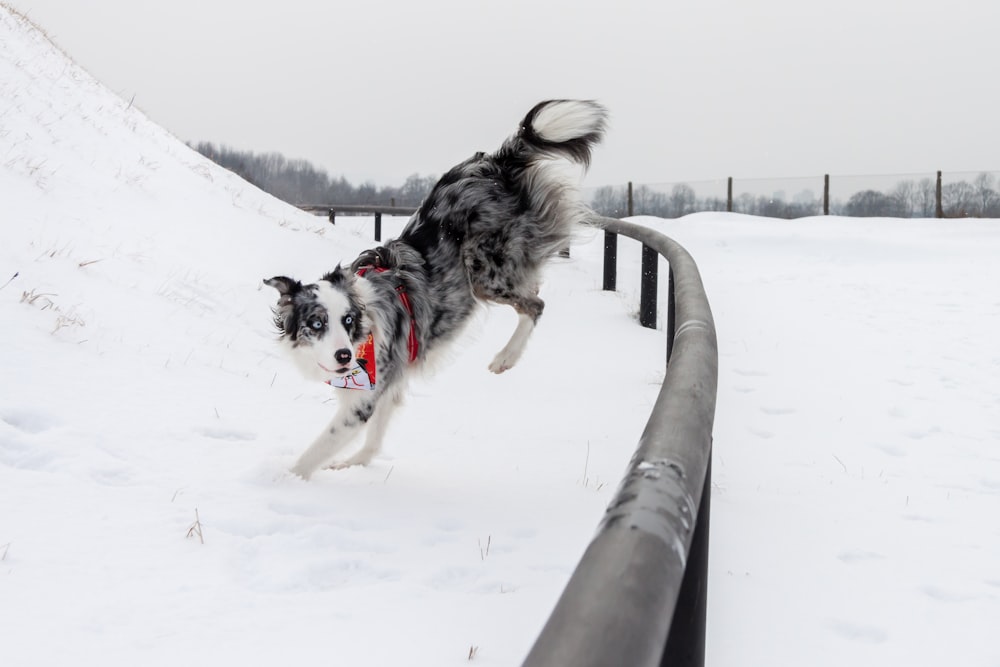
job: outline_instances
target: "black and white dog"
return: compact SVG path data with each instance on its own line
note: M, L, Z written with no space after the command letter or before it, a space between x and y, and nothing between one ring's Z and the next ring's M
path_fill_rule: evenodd
M380 448L391 413L401 400L408 374L423 364L461 331L479 301L511 305L520 316L512 337L488 367L497 374L510 369L518 360L545 304L538 296L540 269L547 259L568 244L574 227L587 214L576 193L577 173L569 177L558 157L587 167L593 147L603 136L607 115L603 106L591 101L556 100L539 103L524 118L518 131L493 154L478 153L450 170L437 183L397 239L361 254L348 271L339 266L312 285L281 276L263 281L280 292L273 319L282 339L304 376L346 389L338 393L338 411L330 424L301 456L291 471L305 479L333 461L366 424L369 429L362 449L333 467L367 464Z

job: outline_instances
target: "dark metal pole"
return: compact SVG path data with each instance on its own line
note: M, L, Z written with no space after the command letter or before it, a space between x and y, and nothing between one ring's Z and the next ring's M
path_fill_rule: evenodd
M707 608L709 529L711 486L711 452L709 455L696 524L687 558L684 574L660 667L704 667Z
M727 198L727 212L733 212L733 177L728 177Z
M331 208L329 211L328 215L329 221L331 224L335 224L336 214L336 213L335 209Z
M603 281L603 290L608 291L616 291L616 279L617 275L616 271L617 261L617 234L611 231L605 230L604 235L604 258Z
M829 215L829 200L830 202L829 190L830 178L828 173L824 177L823 209L823 215Z
M627 188L627 213L628 217L632 217L634 213L633 184L629 180Z
M375 219L374 234L376 242L381 242L381 213L375 212Z
M937 171L936 188L936 210L935 214L936 218L944 218L943 203L943 199L942 195L943 191L942 175L942 171Z
M643 243L641 265L642 269L640 299L640 310L639 317L641 326L656 329L656 309L659 254L652 248Z
M666 333L667 341L667 363L669 364L673 349L676 331L676 322L675 311L676 307L675 294L675 287L673 271L673 266L668 267L668 292Z

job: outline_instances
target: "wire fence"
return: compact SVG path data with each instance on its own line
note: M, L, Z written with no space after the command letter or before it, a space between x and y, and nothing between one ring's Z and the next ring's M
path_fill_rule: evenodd
M725 211L787 219L828 214L855 217L942 218L978 217L983 218L1000 218L1000 172L940 172L880 175L855 175L752 179L730 178L708 181L609 186L583 189L584 198L597 213L611 217L646 215L673 218L701 211Z

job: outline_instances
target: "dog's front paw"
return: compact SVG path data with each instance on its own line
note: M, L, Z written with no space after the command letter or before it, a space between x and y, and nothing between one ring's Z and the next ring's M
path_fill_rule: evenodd
M310 469L307 469L301 466L297 465L293 467L288 471L305 481L309 481L310 477L314 471Z
M328 466L327 469L334 470L341 470L356 466L367 466L372 460L373 456L360 453L341 462L334 463Z
M513 354L506 349L498 353L489 366L489 370L496 374L500 374L512 368L517 361L520 355L518 354Z
M509 370L509 366L506 365L501 361L494 360L489 366L489 370L495 374L500 374L508 370Z

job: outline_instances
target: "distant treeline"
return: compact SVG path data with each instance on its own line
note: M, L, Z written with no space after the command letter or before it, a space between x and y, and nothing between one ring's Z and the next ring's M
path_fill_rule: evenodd
M417 206L437 181L437 177L413 174L399 187L386 186L378 187L370 181L355 187L342 176L332 179L327 172L302 159L289 159L278 153L256 153L249 151L241 151L207 142L200 142L192 147L201 154L223 167L228 169L262 190L286 202L296 205L353 204L388 204L394 201L397 206Z
M295 205L352 204L394 204L400 206L418 206L437 181L437 176L410 175L402 186L377 186L369 181L355 187L343 177L331 178L327 172L302 159L289 159L278 153L256 153L202 142L192 146L198 152L274 196ZM936 217L936 184L933 178L918 179L901 180L888 191L869 189L858 191L846 200L831 200L830 214L854 217ZM640 185L633 190L633 214L675 218L695 212L727 210L727 198L715 196L699 197L694 187L681 182L670 186ZM950 182L942 185L941 200L943 216L1000 218L1000 193L995 175L984 171L969 181ZM823 201L810 190L804 190L787 200L783 195L764 196L745 193L733 196L732 211L740 213L786 219L822 215ZM590 204L597 213L612 217L627 216L627 186L604 186L594 191Z
M933 178L901 180L889 191L868 189L857 192L845 201L836 199L830 202L830 214L854 217L936 217L936 183ZM692 186L682 183L671 186L655 186L641 185L633 189L633 214L673 218L701 211L727 211L728 198L715 196L699 197ZM963 217L1000 218L1000 193L997 189L997 180L993 174L984 171L970 181L960 181L943 184L940 200L944 217L954 218ZM733 197L732 210L739 213L787 219L819 215L823 213L823 201L810 190L804 190L787 201L782 195L763 196L744 193ZM596 189L590 204L600 214L612 217L627 216L627 186L606 186Z

